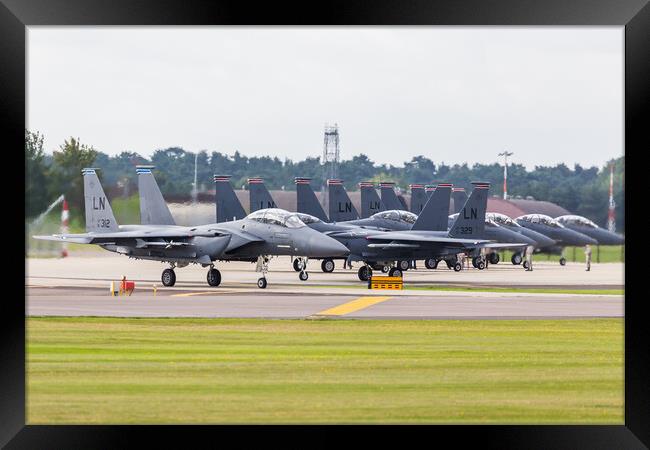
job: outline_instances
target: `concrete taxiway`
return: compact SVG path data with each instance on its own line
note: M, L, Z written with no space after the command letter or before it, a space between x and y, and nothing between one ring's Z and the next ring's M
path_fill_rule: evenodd
M271 263L267 289L259 290L254 283L259 276L251 263L231 263L217 264L222 273L222 285L216 288L209 287L205 281L206 269L194 266L177 269L177 284L172 288L161 287L160 272L167 266L156 262L131 260L125 257L108 253L84 256L26 260L26 314L32 316L198 317L318 318L322 317L416 319L480 319L624 317L624 300L622 295L602 295L563 293L469 292L419 290L379 291L366 289L356 276L356 270L343 270L339 261L335 273L328 274L320 272L320 261L311 261L308 281L301 282L291 268L289 258L274 259ZM537 263L531 273L508 263L491 266L486 270L469 269L457 273L444 268L433 270L419 269L406 272L404 280L406 287L449 286L577 289L622 289L624 285L623 264L593 264L591 272L585 272L583 264L572 264L562 267L555 263ZM123 276L136 282L136 289L132 296L113 297L109 295L110 280L119 281Z

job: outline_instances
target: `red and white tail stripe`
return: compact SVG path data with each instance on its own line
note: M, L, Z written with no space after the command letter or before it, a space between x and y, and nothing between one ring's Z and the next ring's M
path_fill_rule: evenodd
M341 185L343 184L343 180L339 179L329 179L328 178L327 183L328 186L333 185Z
M69 231L69 209L68 204L66 199L64 198L62 207L61 224L61 230L62 234L67 234ZM67 243L62 243L61 257L68 257Z

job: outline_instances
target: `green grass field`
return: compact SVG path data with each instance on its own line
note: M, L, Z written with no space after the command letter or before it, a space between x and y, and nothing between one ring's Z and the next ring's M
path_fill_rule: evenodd
M601 263L624 262L624 246L606 246L592 246L592 263ZM585 263L584 247L565 247L565 258L570 262L578 262ZM533 262L541 262L550 261L559 263L560 255L539 254L535 254L533 258ZM503 251L498 253L504 262L510 263L512 251Z
M623 321L619 319L567 320L505 320L427 321L204 319L31 318L27 320L27 424L144 423L563 423L623 424Z

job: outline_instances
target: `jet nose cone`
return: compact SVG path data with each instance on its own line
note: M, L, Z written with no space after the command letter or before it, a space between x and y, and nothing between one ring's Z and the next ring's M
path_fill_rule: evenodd
M338 241L328 236L318 233L320 234L310 237L309 242L310 256L315 257L326 257L347 256L349 253L349 249L344 245Z
M584 234L577 232L573 230L566 229L565 231L568 236L569 245L575 245L579 246L590 245L597 245L598 241Z

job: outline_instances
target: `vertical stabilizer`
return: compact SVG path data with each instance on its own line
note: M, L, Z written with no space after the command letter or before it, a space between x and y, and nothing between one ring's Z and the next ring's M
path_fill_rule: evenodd
M140 205L140 210L141 224L146 225L175 225L175 221L172 216L152 172L153 166L136 166L136 172L138 176L138 186Z
M361 218L367 218L378 212L386 210L386 209L376 191L374 183L367 181L359 183L361 202Z
M387 210L403 210L404 208L402 204L396 194L394 189L395 183L393 182L381 182L380 185L381 196L381 200Z
M440 183L432 193L411 229L425 231L447 231L448 225L448 215L452 185L447 183ZM423 189L424 196L426 194Z
M461 187L457 188L453 188L452 194L453 204L453 214L459 213L463 205L464 205L468 198L464 188Z
M453 224L449 232L449 237L466 238L475 238L479 239L484 235L485 221L485 217L487 206L487 202L490 184L486 182L472 182L474 189L461 209L457 218Z
M118 225L113 213L111 206L105 194L98 177L95 168L84 168L82 171L84 182L84 190L86 229L87 232L103 233L119 231Z
M422 210L427 202L428 197L425 191L425 186L422 184L410 184L409 187L411 191L411 198L410 211L414 213L419 215Z
M272 198L269 191L266 187L262 178L256 177L248 179L249 191L250 211L251 213L260 209L277 208L276 204Z
M328 179L327 181L329 197L329 218L331 222L337 222L355 220L359 218L358 214L347 193L344 188L342 180L338 179Z
M296 177L295 179L297 195L297 212L312 215L325 222L328 222L329 220L323 208L319 202L310 184L311 178L301 177Z
M227 175L214 175L215 188L216 220L217 223L238 220L244 218L246 214L234 191L230 181L231 176Z

